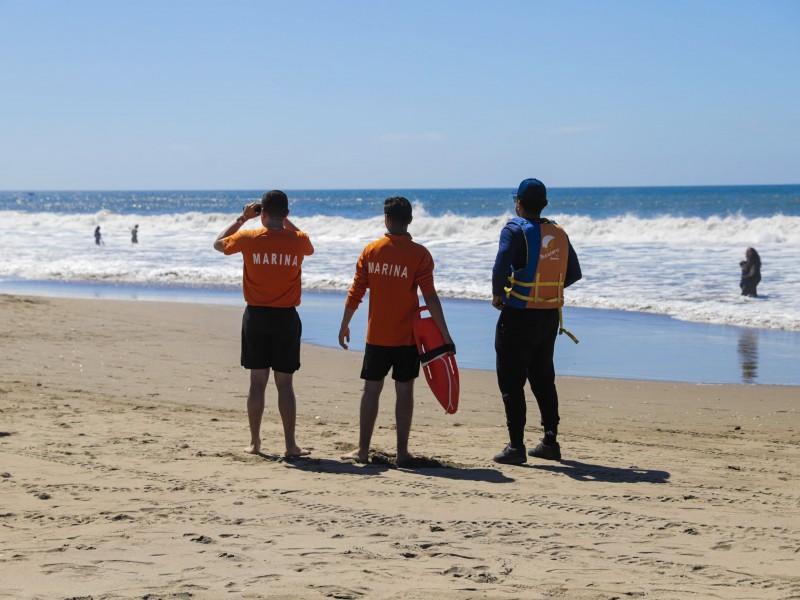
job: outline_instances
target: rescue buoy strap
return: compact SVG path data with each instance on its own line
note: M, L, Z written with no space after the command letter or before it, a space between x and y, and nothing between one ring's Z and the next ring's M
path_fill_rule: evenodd
M441 346L428 351L424 353L419 355L419 360L423 365L446 353L450 352L455 354L456 349L454 344L445 344Z

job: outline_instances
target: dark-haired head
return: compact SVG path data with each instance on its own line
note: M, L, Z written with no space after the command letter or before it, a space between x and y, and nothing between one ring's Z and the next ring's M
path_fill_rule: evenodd
M756 264L760 265L761 263L760 255L758 253L755 248L749 247L746 251L746 256L748 260Z
M411 203L404 197L396 196L387 198L384 203L384 215L390 220L393 225L400 227L407 227L412 220L412 208Z
M283 192L279 190L272 190L265 193L262 197L262 209L269 217L280 218L285 218L289 212L287 195Z

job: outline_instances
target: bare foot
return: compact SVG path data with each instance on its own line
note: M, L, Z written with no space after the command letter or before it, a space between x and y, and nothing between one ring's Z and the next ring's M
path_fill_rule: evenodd
M294 446L292 449L288 450L284 453L284 457L289 458L294 458L309 455L311 452L298 446Z
M260 441L257 443L253 443L242 450L246 453L255 454L260 454Z
M362 453L359 448L351 452L340 456L340 460L352 460L357 463L366 464L370 461L369 460L368 452Z
M401 467L407 464L412 464L416 457L415 455L409 452L403 453L397 453L396 458L396 466Z

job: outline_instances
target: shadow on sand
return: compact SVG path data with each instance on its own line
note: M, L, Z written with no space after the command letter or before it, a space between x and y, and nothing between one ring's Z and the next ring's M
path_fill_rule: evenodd
M393 455L380 451L370 452L370 464L360 464L348 461L310 456L290 458L275 454L259 453L258 456L264 461L276 463L284 463L295 469L312 472L369 476L375 476L390 470L396 470L425 476L467 481L480 481L488 483L510 483L516 481L495 468L474 468L431 457L419 456L398 466ZM662 470L644 469L634 466L623 468L600 465L571 460L562 460L546 464L528 463L519 466L525 468L562 474L578 481L592 481L612 483L651 483L660 484L667 483L671 473ZM244 460L239 455L234 455L237 459Z
M261 455L265 460L286 462L294 468L307 471L330 473L353 474L369 476L379 474L391 469L433 477L439 477L457 480L474 481L481 481L489 483L508 483L514 481L496 469L480 468L471 468L430 457L419 456L398 466L392 455L378 451L370 454L370 464L359 464L349 461L336 460L312 457L304 457L288 459L281 456Z
M563 460L553 464L540 464L530 465L530 468L564 474L578 481L594 481L612 483L666 483L670 477L670 473L666 471L639 468L634 466L626 468L622 468L591 464L572 460Z

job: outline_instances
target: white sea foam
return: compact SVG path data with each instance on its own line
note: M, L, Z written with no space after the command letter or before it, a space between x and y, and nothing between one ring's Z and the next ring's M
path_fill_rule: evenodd
M800 328L800 217L779 216L751 219L740 216L703 218L641 218L626 216L595 220L585 216L557 215L552 217L567 230L581 260L584 278L567 291L568 305L663 313L685 320L795 330ZM232 220L230 215L193 212L156 216L119 215L103 212L90 215L54 215L5 211L0 214L0 278L122 281L164 284L177 283L201 286L238 285L241 278L241 261L213 251L214 237ZM419 210L410 229L415 239L430 248L436 262L436 283L441 295L488 300L490 294L490 276L500 230L510 216L468 218L453 214L432 218ZM350 285L357 257L366 244L383 233L383 218L360 219L318 216L298 219L297 224L310 234L317 252L304 263L304 286L324 290L346 290ZM762 255L764 280L759 287L760 299L745 299L738 294L739 263L747 246L755 246ZM94 245L93 230L100 224L105 246ZM130 228L139 223L139 245L130 244Z

